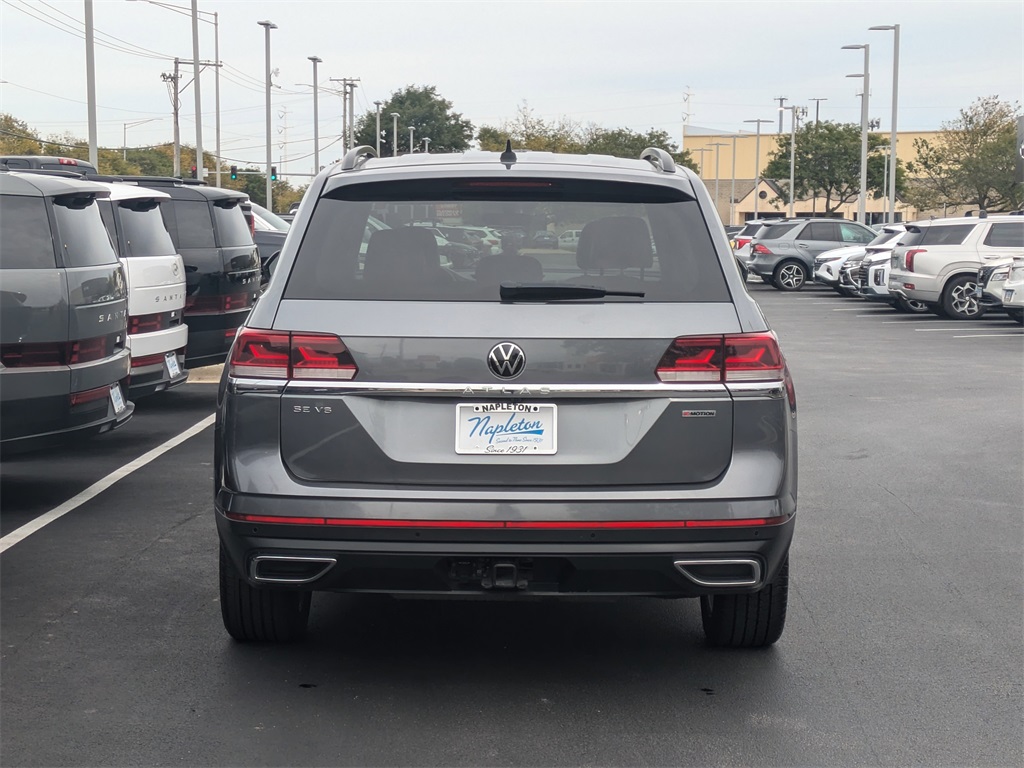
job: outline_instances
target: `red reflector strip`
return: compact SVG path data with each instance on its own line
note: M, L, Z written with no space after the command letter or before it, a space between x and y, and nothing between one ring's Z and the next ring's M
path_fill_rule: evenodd
M102 387L74 393L70 394L70 401L72 406L74 406L103 399L109 396L110 390L109 386Z
M131 367L136 368L164 363L165 357L163 354L152 355L137 357L132 357L131 362Z
M251 515L227 512L226 517L239 522L302 525L319 525L366 528L379 528L514 529L556 530L589 529L614 529L618 530L639 529L720 528L751 527L776 525L786 521L784 516L761 518L712 520L618 521L503 521L376 519L322 518L281 516Z

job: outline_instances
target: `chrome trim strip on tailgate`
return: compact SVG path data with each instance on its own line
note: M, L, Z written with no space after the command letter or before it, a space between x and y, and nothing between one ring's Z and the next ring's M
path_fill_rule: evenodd
M492 397L591 397L595 396L650 397L704 396L710 399L721 399L727 395L737 398L780 398L785 396L784 382L747 382L720 384L696 383L659 383L612 386L605 384L563 385L533 385L511 386L452 383L433 383L333 381L285 381L270 379L252 379L229 377L229 384L233 393L299 391L322 394L346 394L483 398Z

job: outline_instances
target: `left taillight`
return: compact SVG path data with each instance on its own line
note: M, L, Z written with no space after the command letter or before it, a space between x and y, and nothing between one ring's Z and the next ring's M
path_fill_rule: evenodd
M656 369L657 377L664 382L757 382L783 380L785 364L775 334L769 333L734 334L722 336L680 337L675 339L663 356Z
M228 365L229 376L236 378L249 378L293 380L351 380L358 370L348 349L339 337L327 334L302 334L242 328L235 339Z

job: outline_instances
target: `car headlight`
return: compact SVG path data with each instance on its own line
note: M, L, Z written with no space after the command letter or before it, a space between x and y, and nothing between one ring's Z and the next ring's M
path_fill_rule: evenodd
M1010 272L1010 268L1008 267L997 268L991 275L990 280L992 282L1004 281L1008 279Z

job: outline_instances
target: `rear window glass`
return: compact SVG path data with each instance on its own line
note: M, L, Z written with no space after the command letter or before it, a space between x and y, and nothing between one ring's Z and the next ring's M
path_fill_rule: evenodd
M867 244L870 246L876 246L885 244L891 242L897 242L900 236L904 232L894 232L886 230L882 230Z
M757 239L762 240L773 240L781 237L795 228L802 225L798 222L787 224L777 224L764 227L758 232Z
M130 257L174 255L176 251L157 207L150 208L134 206L128 207L120 205L120 218L125 241L125 256Z
M53 244L44 199L40 197L2 195L0 202L0 269L23 269L52 268L56 266Z
M223 247L253 245L253 239L241 208L238 204L234 204L229 207L222 205L214 204L213 209L217 227L219 245Z
M108 233L102 221L98 206L93 198L63 196L54 198L53 205L58 231L63 249L66 267L82 267L95 266L117 263L117 258Z
M517 179L514 187L487 179L376 183L345 186L319 201L300 245L284 297L305 299L499 301L500 283L589 285L611 290L642 292L643 298L607 296L602 301L697 302L729 301L728 290L707 225L696 202L669 188L614 183ZM451 250L427 228L410 225L425 220L457 225L494 227L501 235L500 251L494 254L467 256L465 249ZM535 235L549 227L581 230L577 251L559 249L555 238L545 246Z
M956 225L936 225L909 229L905 236L900 240L900 244L906 246L929 245L957 245L962 243L973 229L976 224L960 224Z
M172 204L175 216L179 247L183 249L216 247L212 220L210 212L210 205L205 201L192 201L174 200Z
M984 241L984 244L993 247L1024 248L1024 221L1011 223L994 223Z
M736 234L739 236L751 236L755 234L763 225L759 223L755 224L747 224L743 226L741 230Z

